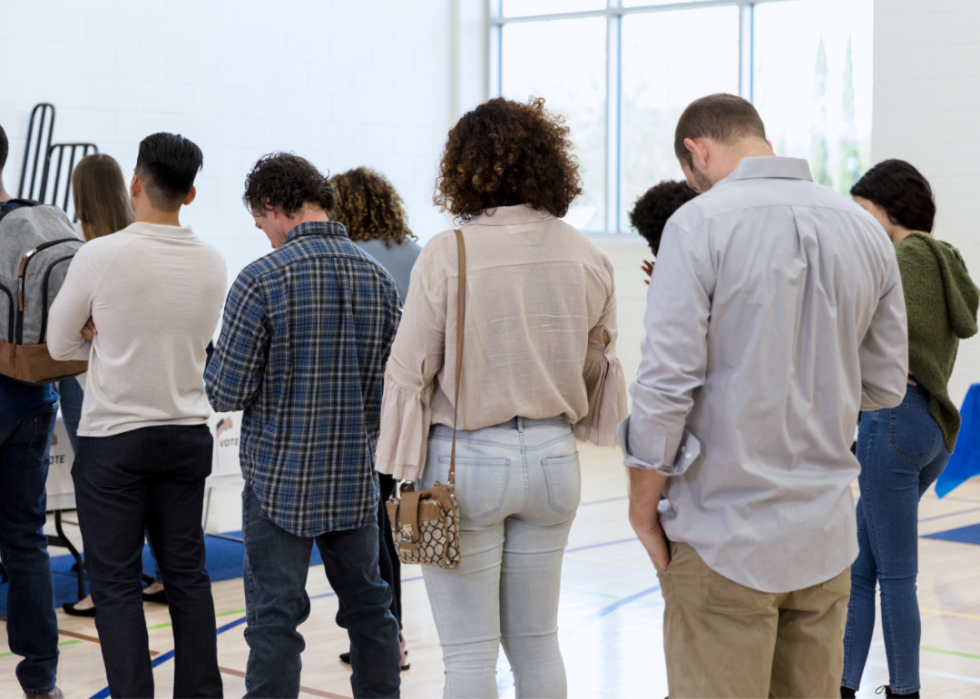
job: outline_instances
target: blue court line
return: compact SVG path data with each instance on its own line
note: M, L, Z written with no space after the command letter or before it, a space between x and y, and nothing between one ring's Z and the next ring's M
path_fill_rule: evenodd
M566 549L565 553L571 553L606 546L639 541L635 536L630 538L595 544L578 547L570 549Z
M617 601L600 610L597 614L599 618L604 617L616 611L622 607L644 597L660 590L660 584L653 587Z
M571 628L568 633L575 633L594 622L606 616L631 603L660 590L660 584L646 590L641 591L630 596L619 600L603 608L597 612L587 617ZM513 684L513 678L512 673L508 673L497 680L498 695L505 693Z
M917 520L921 523L955 516L968 513L980 511L980 507L939 515L921 519Z
M627 500L629 496L619 496L615 497L591 501L580 503L579 507L583 507L593 505L600 504L617 501Z

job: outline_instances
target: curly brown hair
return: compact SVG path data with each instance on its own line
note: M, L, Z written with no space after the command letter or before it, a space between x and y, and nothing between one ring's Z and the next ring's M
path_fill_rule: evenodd
M389 248L408 239L418 240L409 228L403 200L389 180L380 173L367 167L359 167L332 177L330 182L339 192L339 200L331 218L344 225L350 238L356 241L369 241L375 239L383 239Z
M566 214L572 201L583 192L569 129L564 123L564 118L546 110L544 98L532 98L525 104L499 97L487 101L463 116L451 130L441 160L434 203L464 222L488 209L525 204L560 218Z

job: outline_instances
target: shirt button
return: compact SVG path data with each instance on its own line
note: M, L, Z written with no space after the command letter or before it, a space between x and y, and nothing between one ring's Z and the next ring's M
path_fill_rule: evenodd
M686 458L691 458L692 456L692 454L691 453L687 453L686 456Z

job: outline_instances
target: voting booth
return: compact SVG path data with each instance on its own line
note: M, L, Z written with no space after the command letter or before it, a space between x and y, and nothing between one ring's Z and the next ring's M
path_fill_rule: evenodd
M48 535L49 546L67 548L75 559L80 599L85 596L84 572L81 555L64 532L63 511L76 509L74 486L71 471L74 460L74 453L62 415L58 414L50 451L50 463L47 481L47 510L54 513L55 535ZM206 503L202 523L203 527L207 532L209 504L212 489L219 487L241 489L244 485L239 462L239 448L242 412L212 413L208 422L214 441L212 460L212 472L206 483Z

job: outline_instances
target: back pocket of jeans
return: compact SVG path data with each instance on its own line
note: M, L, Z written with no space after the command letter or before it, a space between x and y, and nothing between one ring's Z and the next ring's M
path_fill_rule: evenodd
M576 512L581 496L581 480L579 454L577 452L569 455L542 458L542 466L548 492L548 499L550 507L558 513L567 515Z
M48 456L52 432L54 431L55 424L58 408L56 406L47 408L41 413L34 418L34 428L32 438L29 447L29 451L33 457L39 461L43 461Z
M921 458L931 454L935 447L940 433L940 429L929 411L900 407L889 411L890 430L889 439L889 445L890 449L908 458Z
M505 457L485 458L456 456L456 493L462 519L470 521L479 521L499 512L503 505L507 490L511 460ZM441 481L448 484L448 474L451 460L450 456L439 456Z

